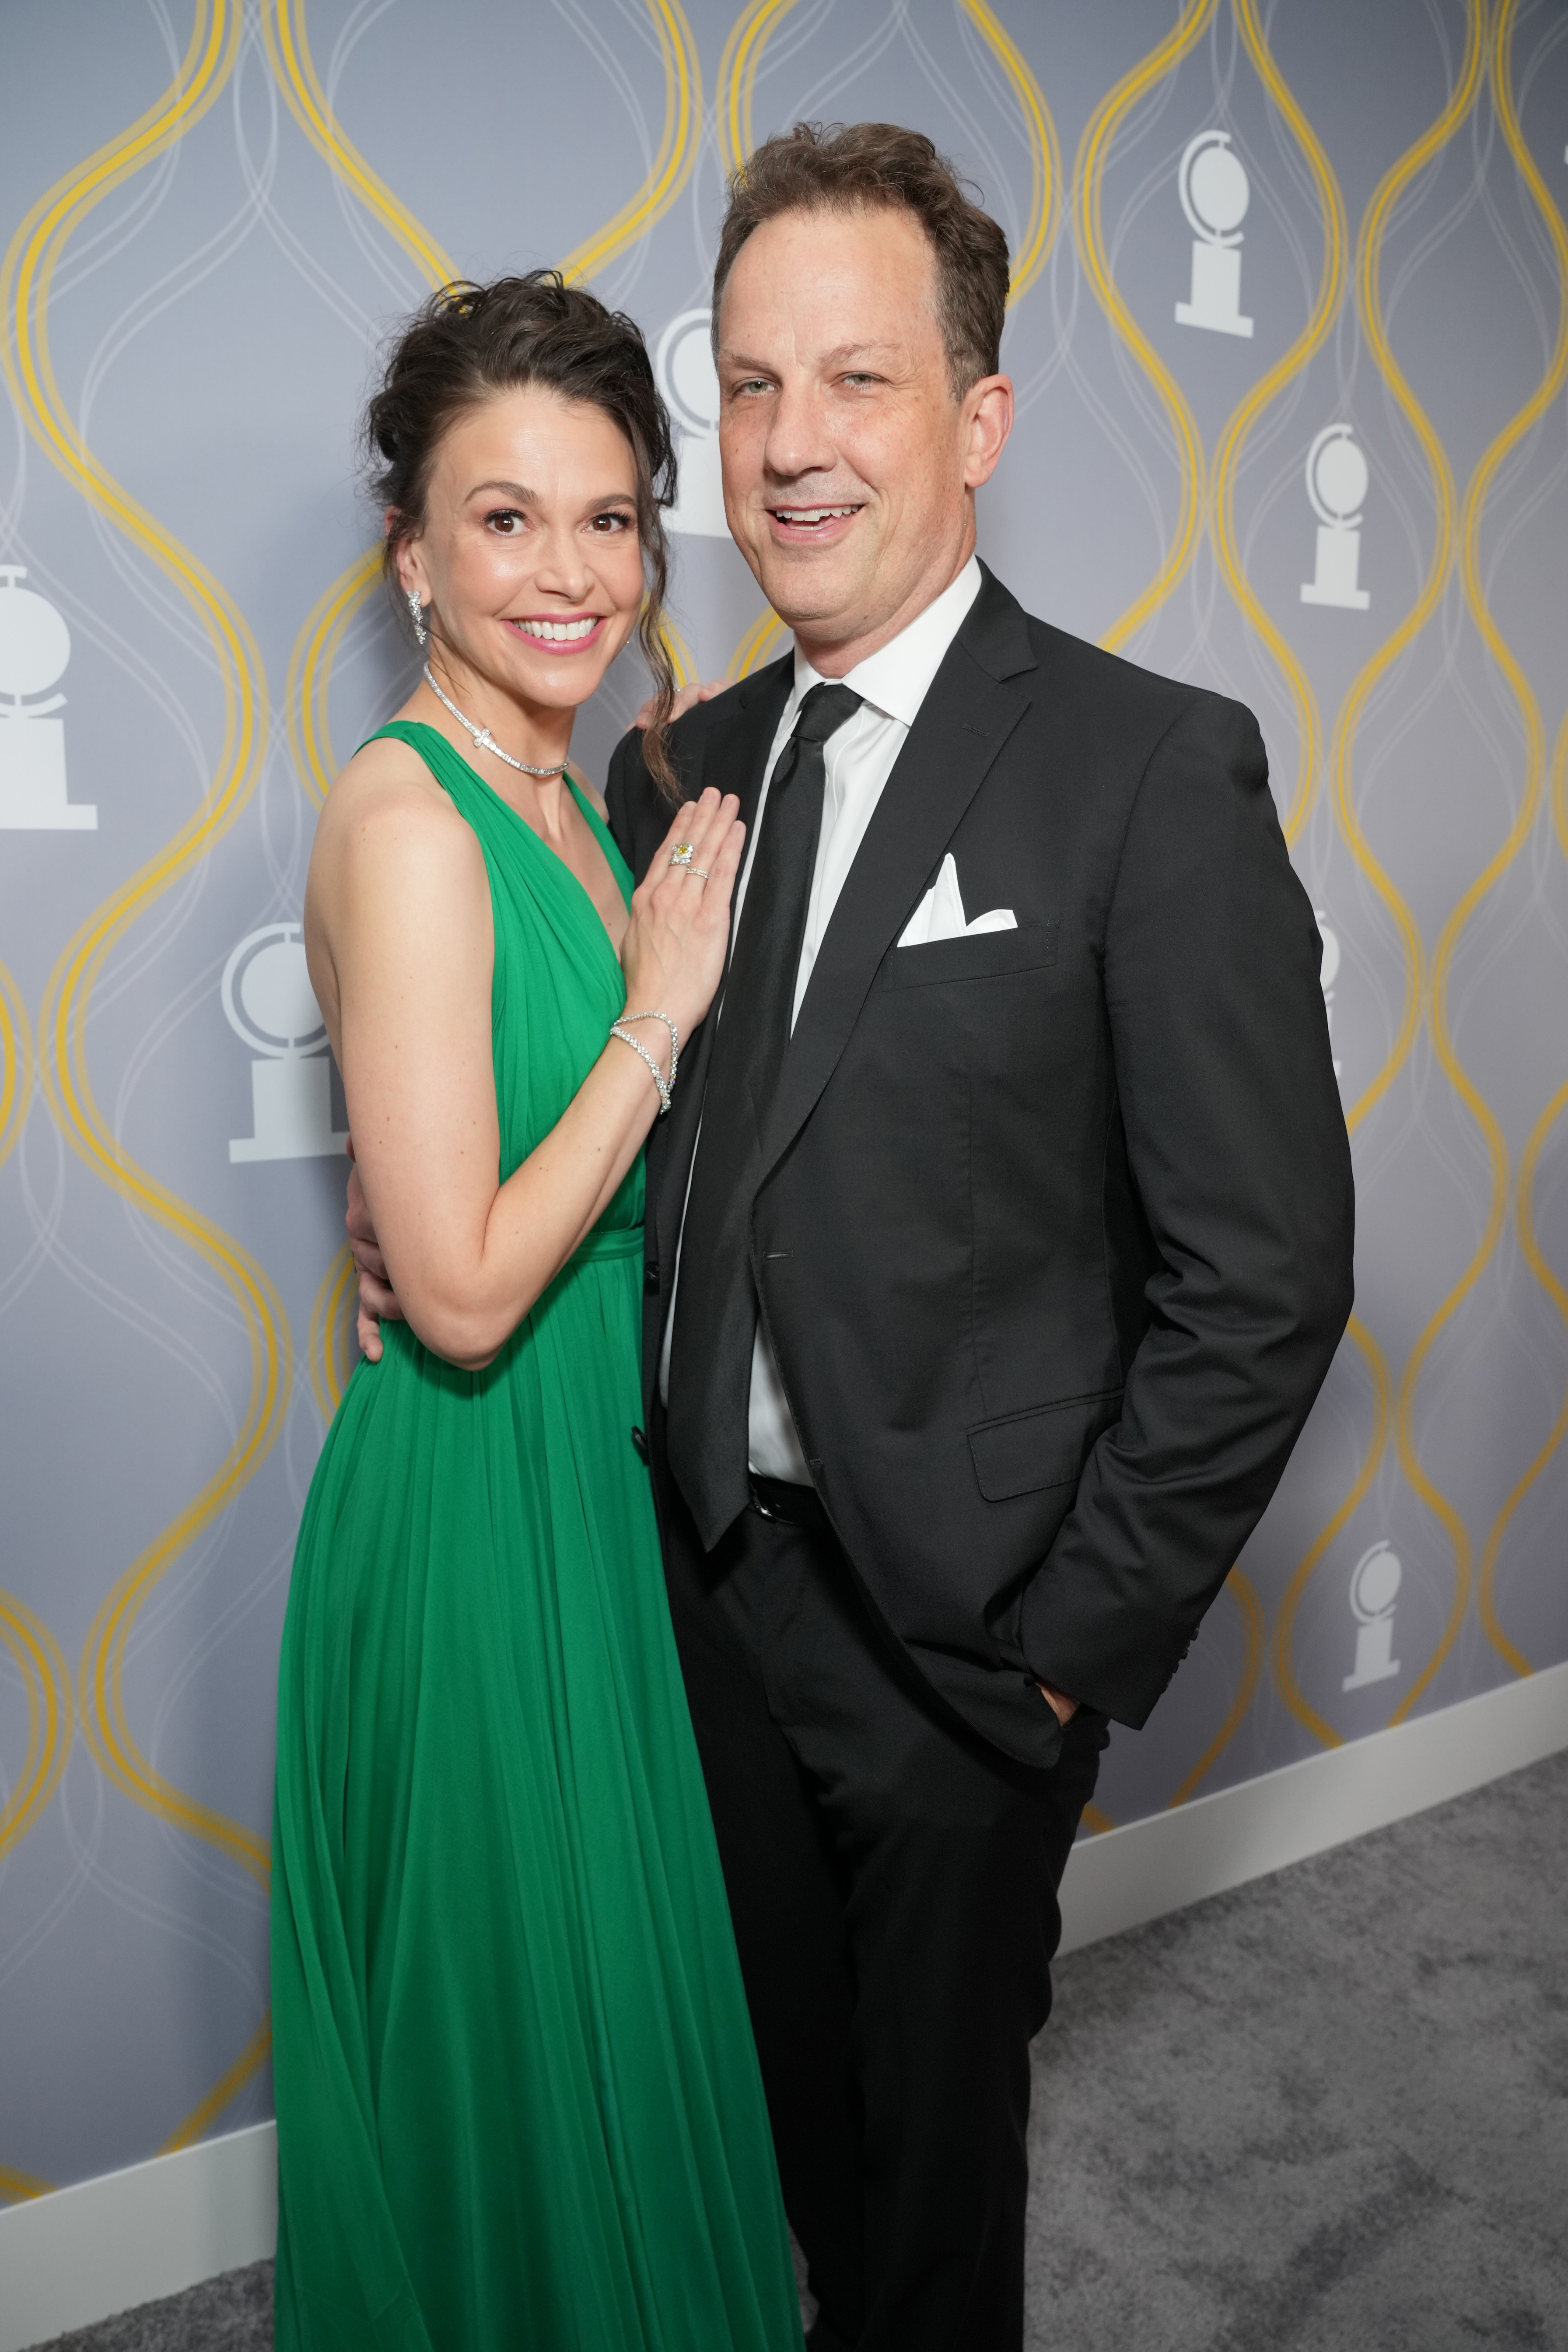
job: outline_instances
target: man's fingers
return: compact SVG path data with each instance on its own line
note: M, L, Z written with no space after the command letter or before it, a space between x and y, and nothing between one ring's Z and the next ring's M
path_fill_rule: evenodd
M683 716L699 701L704 701L725 690L725 680L711 680L684 687L677 691L670 713L670 723ZM645 730L652 722L655 706L655 698L649 698L635 714L632 724L640 730Z
M402 1310L394 1293L387 1283L361 1270L359 1282L359 1292L361 1310L382 1319L403 1320Z
M361 1276L371 1278L379 1284L390 1286L391 1277L383 1257L372 1237L367 1240L352 1239L350 1245L351 1257Z

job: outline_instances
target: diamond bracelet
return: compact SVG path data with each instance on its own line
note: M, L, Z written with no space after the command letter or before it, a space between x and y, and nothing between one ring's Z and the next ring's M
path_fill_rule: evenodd
M677 1055L673 1044L671 1082L666 1081L655 1059L643 1045L618 1022L611 1025L609 1034L625 1044L644 1061L653 1077L661 1099L660 1117L667 1115L672 1107L671 1083L674 1076ZM638 1014L632 1018L655 1017L668 1019L664 1014L652 1015ZM673 1038L675 1025L670 1023Z

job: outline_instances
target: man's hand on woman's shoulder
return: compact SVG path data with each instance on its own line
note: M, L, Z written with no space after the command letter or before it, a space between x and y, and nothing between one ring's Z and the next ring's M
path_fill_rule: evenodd
M690 685L681 688L674 698L668 722L673 724L698 703L712 698L727 690L727 680L717 679ZM651 724L654 709L654 698L649 698L636 712L632 723L636 729L644 730Z

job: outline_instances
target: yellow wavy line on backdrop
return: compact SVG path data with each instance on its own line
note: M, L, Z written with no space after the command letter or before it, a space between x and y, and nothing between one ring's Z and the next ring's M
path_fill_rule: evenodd
M1232 1569L1222 1590L1230 1595L1241 1616L1244 1639L1243 1663L1229 1708L1210 1742L1166 1802L1167 1811L1184 1805L1193 1795L1237 1732L1249 1711L1260 1673L1264 1643L1262 1610L1255 1589L1239 1565Z
M31 431L66 478L183 591L206 628L225 685L225 734L214 782L196 812L165 848L109 898L70 940L47 986L38 1029L49 1050L43 1080L57 1119L74 1148L102 1180L183 1240L220 1275L244 1317L251 1351L251 1390L245 1423L218 1473L114 1585L89 1629L80 1667L82 1722L100 1768L138 1804L221 1849L265 1883L267 1848L246 1829L184 1795L141 1757L123 1712L122 1670L125 1647L145 1598L176 1556L236 1495L276 1438L289 1385L289 1332L280 1301L264 1272L233 1239L139 1168L109 1130L95 1103L87 1067L84 1028L92 988L113 943L232 824L252 791L265 742L266 695L257 691L261 661L245 620L211 574L110 477L72 425L54 377L47 341L47 308L54 269L69 237L100 199L191 129L221 90L236 57L242 19L224 0L197 0L191 45L172 85L154 107L40 197L19 227L0 270L0 291L10 330L4 357L10 390Z
M9 2203L18 2203L53 2193L55 2185L32 2175L9 2167L0 2166L0 2199Z
M716 95L716 126L721 163L727 177L737 171L755 150L753 110L756 81L763 50L773 30L797 4L797 0L752 0L731 28L721 55Z
M268 58L287 103L337 175L355 193L422 269L433 289L461 276L451 257L368 165L329 107L314 66L308 41L306 0L269 0L263 16ZM700 65L688 23L676 0L648 0L665 71L665 119L660 150L639 191L610 222L569 254L560 268L574 282L601 268L666 214L689 178L700 143L702 97ZM329 727L331 677L346 628L373 593L381 572L379 547L355 559L312 605L290 655L285 690L287 731L298 773L308 797L319 808L339 768ZM683 641L665 633L678 672L685 660L684 682L695 672Z
M0 1812L0 1860L19 1843L46 1809L61 1778L71 1746L74 1720L71 1676L64 1653L47 1625L13 1594L0 1590L0 1642L10 1652L22 1679L26 1696L27 1738L23 1762L8 1802Z
M1009 308L1034 285L1046 266L1060 225L1061 176L1059 144L1051 110L1031 68L986 0L959 0L959 5L991 48L1019 104L1030 152L1031 185L1029 215L1009 273ZM755 150L753 107L756 81L766 40L797 0L755 0L734 25L721 57L715 109L720 154L727 174L738 170ZM767 610L748 628L733 652L726 675L734 683L775 656L788 633L779 616Z
M1568 234L1519 126L1511 80L1511 44L1517 18L1517 0L1502 0L1493 26L1492 80L1496 118L1514 163L1542 215L1556 262L1559 280L1559 321L1555 345L1537 391L1490 447L1477 467L1466 500L1462 571L1467 599L1487 646L1504 672L1519 703L1526 731L1526 783L1514 825L1498 854L1456 908L1433 963L1434 1027L1440 1022L1447 1040L1445 944L1450 955L1472 908L1517 854L1534 822L1545 779L1544 730L1538 703L1519 665L1493 623L1481 582L1479 541L1486 499L1504 457L1544 415L1568 375ZM1495 1577L1502 1538L1520 1503L1549 1462L1568 1423L1567 1392L1547 1440L1506 1497L1488 1534L1477 1583L1477 1612L1490 1642L1517 1675L1531 1672L1528 1660L1503 1630L1496 1611ZM1519 1175L1516 1223L1521 1252L1568 1329L1568 1295L1542 1259L1534 1234L1531 1193L1541 1149L1568 1091L1561 1088L1531 1135ZM1479 1273L1479 1253L1470 1278Z
M272 2041L271 2013L269 2009L257 2029L233 2063L158 2149L158 2155L172 2154L200 2140L270 2054Z
M353 1260L346 1246L333 1257L318 1290L310 1317L307 1353L315 1401L324 1421L329 1424L341 1400L352 1365L351 1353L352 1326L350 1301L356 1296Z
M1236 546L1233 507L1236 475L1244 446L1256 422L1285 385L1301 373L1330 331L1339 310L1343 283L1346 229L1342 193L1320 142L1272 57L1258 16L1256 0L1233 0L1233 13L1259 78L1297 142L1316 188L1322 223L1323 254L1317 296L1306 326L1289 350L1252 387L1232 413L1220 436L1211 467L1211 535L1217 562L1247 624L1260 639L1285 677L1296 716L1298 738L1297 781L1283 826L1287 842L1293 843L1304 826L1314 798L1322 745L1322 725L1316 698L1302 664L1265 610L1247 577Z
M1338 1508L1294 1569L1281 1598L1273 1636L1273 1672L1279 1693L1291 1714L1326 1748L1343 1744L1342 1736L1306 1699L1295 1676L1292 1639L1299 1608L1316 1568L1361 1506L1370 1489L1387 1443L1390 1379L1386 1360L1366 1326L1353 1315L1345 1335L1363 1358L1373 1384L1374 1426L1357 1477Z
M34 1066L32 1036L25 1005L9 970L0 963L0 1164L11 1153L22 1131L30 1102Z
M292 650L286 678L285 701L287 731L296 770L308 798L319 810L339 768L329 729L329 692L333 667L347 625L373 593L382 573L382 551L378 546L355 560L325 591L308 614Z
M1169 419L1183 472L1175 539L1153 580L1101 638L1102 646L1113 651L1127 643L1170 595L1188 566L1195 551L1204 502L1204 456L1195 419L1177 383L1137 325L1110 271L1102 219L1103 182L1113 142L1130 112L1190 51L1207 29L1215 12L1216 0L1188 0L1174 30L1106 94L1090 119L1080 143L1072 176L1075 232L1083 271L1105 315L1152 384Z
M23 1839L41 1816L57 1788L70 1750L74 1723L71 1675L64 1653L47 1626L15 1596L0 1591L0 1640L9 1651L23 1679L27 1706L27 1739L23 1762L8 1802L0 1812L0 1861ZM29 2174L0 2165L0 2200L16 2203L50 2193L54 2185Z

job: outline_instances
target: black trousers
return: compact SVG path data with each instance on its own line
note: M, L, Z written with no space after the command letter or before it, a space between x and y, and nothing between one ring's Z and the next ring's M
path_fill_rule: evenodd
M868 1605L814 1494L760 1486L763 1501L789 1518L748 1511L707 1557L666 1471L660 1485L672 1612L720 1847L789 2210L821 2309L812 2352L1020 2352L1030 2042L1051 2003L1049 1964L1061 1935L1057 1887L1107 1738L1105 1717L1082 1708L1069 1726L1061 1761L1047 1772L1012 1762L961 1724L928 1689Z

